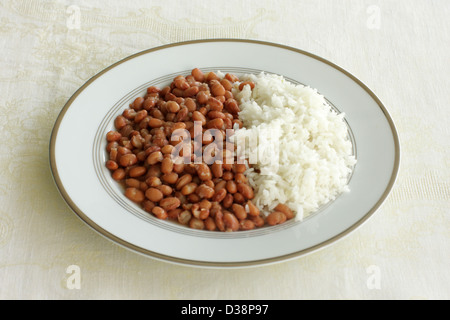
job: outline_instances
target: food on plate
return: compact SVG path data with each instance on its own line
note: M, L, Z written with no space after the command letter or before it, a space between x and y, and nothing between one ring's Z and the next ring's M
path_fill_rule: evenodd
M280 76L267 74L237 76L231 73L207 72L196 68L188 75L179 75L165 88L149 87L145 95L137 97L114 121L114 128L106 134L108 156L105 165L111 172L112 178L123 185L126 197L157 218L172 220L191 228L213 231L242 231L281 224L291 219L300 219L346 190L348 177L355 162L343 114L338 114L326 104L324 98L313 89L290 83Z

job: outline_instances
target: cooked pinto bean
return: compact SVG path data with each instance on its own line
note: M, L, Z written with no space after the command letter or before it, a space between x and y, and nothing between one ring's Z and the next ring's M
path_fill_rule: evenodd
M184 93L183 96L186 97L192 97L197 95L199 91L199 87L197 86L191 86L191 87L185 90L184 89Z
M173 188L167 185L163 185L165 184L158 186L157 188L162 192L164 196L168 196L172 194L173 190Z
M119 132L115 131L109 131L106 136L106 140L109 142L118 141L122 136Z
M224 213L223 220L225 226L225 230L229 232L232 231L237 231L239 228L239 222L235 215L227 211L227 212Z
M146 167L142 166L138 166L131 168L128 173L130 177L135 178L145 175L145 174L147 171Z
M177 208L181 205L181 203L179 199L175 197L168 197L159 201L159 205L165 210L168 211L173 210Z
M147 178L145 182L146 182L149 187L156 187L161 185L162 183L159 177L155 176L151 176Z
M246 82L242 82L239 86L239 90L243 90L244 86L249 85L251 89L254 89L255 85L255 83L251 81L244 81Z
M196 203L192 205L191 210L192 213L195 218L203 220L209 217L209 209L205 208L202 208L200 204L198 203Z
M178 208L178 209L171 210L167 212L168 216L169 219L172 220L178 220L178 218L180 214L183 210Z
M199 111L194 111L192 114L192 120L195 121L199 121L202 125L202 126L206 125L207 121L204 115Z
M204 82L205 78L205 77L204 73L198 68L196 68L192 70L191 74L195 79L195 80L200 82Z
M226 190L231 194L233 194L237 192L237 186L235 182L236 181L230 180L228 180L226 184Z
M145 199L144 194L141 190L138 189L133 187L130 187L126 189L125 192L126 197L135 202L141 202Z
M168 216L167 211L162 208L158 206L156 206L152 209L152 213L158 218L163 220L167 219Z
M172 160L169 155L169 157L164 157L161 164L161 172L165 174L168 174L172 172L173 170L173 166L174 164Z
M253 199L254 197L254 192L253 190L248 184L244 183L238 183L237 186L238 191L247 199Z
M279 203L274 209L276 211L283 212L287 219L292 219L294 217L294 213L293 212L287 205Z
M245 219L241 221L240 221L239 225L239 229L242 230L251 230L255 228L255 223L251 220Z
M199 104L204 104L208 103L209 97L210 99L210 95L209 91L206 91L202 90L198 92L196 96L196 99ZM117 128L117 125L116 126Z
M144 199L141 205L142 205L143 208L146 212L151 213L152 213L152 211L155 206L154 202L150 201L151 200Z
M205 228L210 231L213 231L217 229L217 226L213 218L211 217L207 217L204 221Z
M215 111L213 110L209 112L208 111L207 115L209 119L214 119L219 118L223 120L225 120L226 119L226 115L224 113L220 111Z
M192 175L190 174L186 174L182 176L181 176L176 183L176 189L179 190L180 190L186 185L192 181Z
M240 111L240 109L237 101L233 98L230 98L226 100L224 104L226 110L231 113L234 114L238 114Z
M265 225L265 221L263 217L260 216L262 215L257 215L259 216L249 216L249 219L254 223L255 227L259 228L264 226Z
M126 174L125 170L123 168L119 168L115 170L114 171L112 174L112 178L117 181L119 181L125 178Z
M128 187L140 188L140 183L142 183L138 180L133 178L129 178L125 180L125 185Z
M226 185L227 181L223 180L221 180L216 182L214 188L216 193L220 190L226 187Z
M158 128L162 126L163 124L163 120L157 118L153 118L153 117L149 119L148 126L150 126L152 128Z
M284 213L279 211L274 211L268 215L266 221L267 219L267 223L272 226L285 222L287 218L286 217Z
M241 173L245 172L246 168L246 165L245 164L236 163L233 167L233 171L236 173Z
M151 187L146 190L145 195L150 201L154 202L158 202L162 200L164 196L162 192L158 189L153 187Z
M123 116L121 115L117 117L116 118L114 122L115 127L119 130L126 126L128 123L127 119Z
M189 183L185 185L181 188L181 193L186 196L192 194L197 189L198 185L195 183Z
M161 162L164 158L161 152L159 151L155 151L148 156L146 161L148 165L154 165L159 162Z
M145 110L139 110L141 111L137 112L134 118L134 121L137 123L141 122L143 120L147 117L148 113L147 110L143 109Z
M210 129L222 129L224 126L224 120L220 118L216 118L211 120L207 123L206 127Z
M200 230L204 229L205 225L203 221L200 219L193 217L192 217L189 222L189 227L194 229L198 229Z
M222 96L224 95L226 90L225 89L223 85L219 82L218 83L214 83L211 87L211 93L215 96Z
M222 204L224 208L230 208L232 206L233 202L234 198L233 200L233 195L229 193L228 193L223 200Z
M221 100L220 101L216 95L215 99L214 97L209 97L207 101L209 107L211 111L217 111L219 112L223 110L223 103Z
M233 87L232 81L231 81L226 78L225 78L221 80L220 79L220 84L223 86L226 91L231 91Z
M200 179L200 180L207 181L205 180L210 180L212 179L212 175L211 170L207 164L203 163L195 166L197 173L197 174Z
M175 184L178 180L178 174L174 172L170 172L170 173L163 174L161 177L161 179L165 182L169 184Z
M239 78L236 75L228 73L225 75L225 79L229 80L231 83L238 82L239 82Z
M234 203L231 208L235 215L239 220L243 220L247 218L247 213L245 209L242 205Z
M206 82L210 82L214 80L219 81L220 79L215 72L209 72L206 76Z
M219 202L219 203L223 201L225 198L227 194L227 190L223 188L215 192L214 197L213 195L212 201Z
M126 167L132 166L133 165L137 163L137 157L135 154L129 153L131 154L125 154L120 157L119 161L121 166Z
M253 202L249 200L246 204L246 211L248 211L248 214L251 216L255 217L260 215L260 211L257 206L253 204Z
M179 223L184 224L182 225L187 225L189 222L192 216L191 212L187 210L184 210L179 214L177 219Z
M196 188L195 193L201 198L211 199L214 195L214 189L210 187L205 184L202 184Z
M118 169L118 165L116 161L111 160L107 160L106 163L106 167L111 170L114 170Z
M234 177L236 183L247 183L248 181L247 177L242 173L236 173Z

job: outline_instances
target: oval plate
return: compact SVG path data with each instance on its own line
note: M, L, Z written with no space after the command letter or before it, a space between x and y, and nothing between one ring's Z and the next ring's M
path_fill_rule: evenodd
M323 58L298 49L277 44L251 40L216 39L182 42L158 47L135 54L112 65L90 79L71 97L62 110L55 124L50 140L50 163L54 180L62 196L73 211L85 222L97 232L116 243L134 251L163 261L192 266L221 268L259 266L293 259L322 248L349 234L364 222L380 207L393 187L399 167L400 151L397 133L393 122L385 107L370 89L348 72ZM153 85L166 86L177 74L188 74L196 66L204 71L219 71L240 74L264 71L281 75L291 81L315 88L338 110L345 113L358 161L349 183L350 190L302 221L290 221L279 226L229 233L195 230L167 221L162 221L148 214L126 198L120 186L113 180L104 165L106 157L106 133L113 128L113 119L125 109L138 96L144 95L147 87Z

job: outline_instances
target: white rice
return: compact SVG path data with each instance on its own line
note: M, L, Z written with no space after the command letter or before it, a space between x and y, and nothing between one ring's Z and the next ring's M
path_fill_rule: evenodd
M238 118L244 122L244 128L236 130L235 136L239 152L246 157L252 165L245 173L255 191L254 203L267 215L278 203L287 204L296 214L296 219L300 220L315 211L321 206L335 199L340 193L348 191L348 179L356 162L343 113L339 114L329 106L323 96L312 88L291 83L281 76L273 74L262 73L258 75L246 75L241 77L241 81L252 80L256 85L252 91L248 85L241 91L234 89L235 98L240 102L241 111ZM246 137L250 143L246 145L239 143Z

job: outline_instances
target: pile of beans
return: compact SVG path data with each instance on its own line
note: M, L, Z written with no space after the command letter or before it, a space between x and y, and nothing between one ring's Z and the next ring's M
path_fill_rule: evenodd
M276 225L293 218L293 213L287 206L280 204L266 218L252 201L254 192L245 175L246 165L237 162L235 157L232 161L215 162L209 166L206 162L186 164L173 161L171 154L175 147L183 139L173 140L172 133L177 129L187 129L192 137L192 153L199 147L203 148L213 141L204 135L202 139L202 146L196 146L194 142L194 121L201 121L203 132L209 129L216 129L221 131L225 140L225 130L230 130L236 125L242 128L242 122L238 119L239 105L233 95L232 89L235 84L241 91L246 84L253 90L254 82L239 82L239 77L228 73L222 78L213 72L204 73L196 67L188 76L180 75L174 78L170 85L161 89L154 86L148 88L145 96L136 98L114 121L115 130L109 131L106 136L109 158L106 162L106 167L111 171L113 179L124 185L125 196L132 201L141 205L144 210L160 219L170 219L195 229L227 231L249 230L267 225Z

